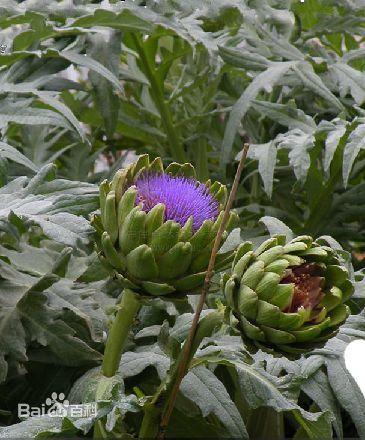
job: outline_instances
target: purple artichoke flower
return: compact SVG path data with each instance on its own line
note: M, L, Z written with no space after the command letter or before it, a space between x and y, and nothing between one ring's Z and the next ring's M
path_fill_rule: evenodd
M218 200L214 198L205 184L200 183L194 179L182 176L173 176L165 173L157 174L144 173L136 180L135 184L137 191L136 204L141 203L141 207L145 212L149 212L152 208L161 202L165 207L165 213L164 220L172 220L179 224L183 227L192 216L192 230L195 232L200 228L205 220L210 220L214 222L218 217L220 210L220 204Z
M137 162L117 172L111 183L104 181L100 187L101 216L96 216L94 223L96 228L100 233L101 258L124 286L144 295L172 295L198 292L203 283L214 241L223 217L223 209L226 203L227 189L218 182L199 182L196 178L194 168L189 164L170 164L165 170L159 157L151 163L146 155L140 157ZM218 254L216 269L224 268L232 261L233 252ZM233 226L236 215L232 213L223 240Z

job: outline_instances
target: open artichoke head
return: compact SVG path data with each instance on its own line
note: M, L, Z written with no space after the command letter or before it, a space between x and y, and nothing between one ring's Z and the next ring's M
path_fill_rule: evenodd
M285 237L278 236L267 240L253 252L251 243L244 243L239 247L232 265L232 272L223 276L224 293L227 301L237 319L243 336L263 345L275 346L285 351L299 352L332 336L349 314L349 307L344 303L350 298L354 289L347 270L342 264L338 254L330 247L321 245L308 236L298 237L287 243Z

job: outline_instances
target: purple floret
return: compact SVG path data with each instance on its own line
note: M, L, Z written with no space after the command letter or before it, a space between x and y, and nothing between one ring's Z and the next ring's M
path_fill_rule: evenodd
M204 221L208 219L215 221L217 218L220 210L219 203L211 194L207 186L193 179L179 176L174 176L167 174L158 174L144 173L136 180L135 185L138 191L136 203L142 203L142 209L148 213L156 204L161 203L165 205L165 220L173 220L183 226L191 215L193 218L193 228L194 232L198 230Z

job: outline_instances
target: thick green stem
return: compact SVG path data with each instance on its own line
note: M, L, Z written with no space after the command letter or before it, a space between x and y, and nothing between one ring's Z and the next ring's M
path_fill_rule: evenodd
M94 429L93 436L94 440L98 440L107 438L107 435L106 437L105 432L102 421L97 419L94 425Z
M121 302L118 306L118 310L110 329L106 344L102 366L102 372L104 376L109 378L114 376L118 370L121 358L130 329L140 308L140 302L136 294L132 290L124 289ZM103 420L97 420L94 426L93 438L96 439L106 438Z
M258 173L254 173L256 174L253 174L251 184L250 203L255 203L259 197L260 188L260 184L259 177Z
M153 100L158 109L165 129L169 144L169 151L172 157L177 161L183 163L187 161L186 154L180 139L178 135L176 127L174 127L171 113L169 107L166 102L164 97L164 93L159 84L154 67L151 64L145 52L143 45L136 34L132 33L132 37L139 55L142 64L144 68L144 72L150 83L150 92Z
M320 228L321 224L325 218L329 215L331 207L333 196L332 198L334 183L333 185L332 178L320 191L316 204L312 207L310 216L307 220L305 224L305 229L310 233L315 236Z
M102 369L103 375L107 377L111 377L114 376L118 369L123 349L131 327L138 311L140 307L140 303L135 293L131 290L125 288L117 314L112 324L105 347Z
M197 150L197 172L199 180L204 181L208 180L209 178L208 162L207 149L207 143L205 138L201 137L198 141Z
M144 406L144 415L140 429L139 434L139 439L153 439L157 436L158 432L161 412L161 408L159 408L156 404L151 402Z
M335 186L342 178L342 173L343 155L345 146L350 132L353 126L350 127L340 141L333 158L330 169L330 177L326 183L320 188L318 188L318 194L315 203L310 208L310 215L305 224L304 229L313 235L317 235L321 226L330 212L333 201L333 194ZM321 145L312 153L311 160L313 164L319 158L322 151Z

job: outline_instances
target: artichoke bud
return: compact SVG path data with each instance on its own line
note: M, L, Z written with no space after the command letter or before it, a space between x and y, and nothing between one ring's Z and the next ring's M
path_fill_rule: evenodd
M115 192L111 191L107 194L106 198L104 212L103 225L106 231L109 235L112 242L114 243L118 236L118 225L117 220L116 203Z
M105 180L100 184L99 191L99 197L100 209L102 222L105 216L105 208L106 198L108 193L110 189L110 187L109 183Z
M117 213L118 225L119 229L123 224L125 219L129 213L133 208L135 206L135 202L137 193L135 189L136 188L131 187L122 195L119 201L118 206Z
M270 347L277 346L280 350L298 353L307 350L331 337L348 316L350 311L346 302L352 295L354 287L347 270L341 263L341 257L332 249L318 243L308 236L298 237L287 243L283 236L277 236L264 241L254 252L250 243L241 244L236 253L230 275L225 274L222 279L222 283L227 303L238 320L242 335L258 344Z
M121 198L123 193L124 185L126 178L126 173L122 170L118 170L114 176L111 183L111 189L115 192L117 203Z
M196 180L195 168L190 164L171 163L165 170L161 158L150 160L148 155L141 155L136 162L116 172L110 183L105 180L100 186L100 214L96 214L93 222L97 233L97 242L100 258L123 287L129 288L143 296L166 296L170 299L193 293L199 293L204 281L212 247L222 221L227 195L227 188L218 182L203 183ZM236 251L219 254L215 270L223 270L231 264ZM226 229L231 229L237 220L237 214L230 213L230 223ZM224 237L228 234L225 230Z
M160 203L156 205L147 213L146 222L146 228L147 238L149 241L152 239L152 235L156 230L162 226L164 222L165 212L165 206Z
M113 267L120 270L124 270L126 265L125 258L120 254L118 254L117 250L116 250L110 237L107 232L103 232L101 240L103 252L106 257L110 263Z
M192 237L193 233L193 217L191 216L186 222L184 226L180 228L179 239L181 241L187 241ZM219 220L219 216L216 222L216 224Z
M235 211L231 211L227 224L226 228L229 232L231 231L238 226L239 221L239 217L237 213Z
M131 251L145 242L145 231L146 213L137 207L134 207L127 216L124 222L121 226L119 232L119 245L121 252L126 255Z
M180 227L177 223L172 220L168 220L152 233L150 242L150 246L154 252L154 255L157 256L161 255L169 251L172 247L178 243L179 239Z

